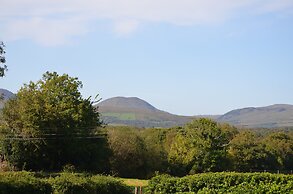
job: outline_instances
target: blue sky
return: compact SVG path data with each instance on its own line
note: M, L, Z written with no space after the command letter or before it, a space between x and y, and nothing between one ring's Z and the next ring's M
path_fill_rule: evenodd
M274 104L293 104L293 0L247 0L243 1L227 0L140 0L35 0L1 0L1 6L6 8L0 12L0 39L6 43L8 72L5 77L0 79L0 87L15 92L26 82L39 80L45 71L56 71L61 74L65 73L79 78L84 84L82 92L85 97L99 95L104 99L117 96L135 96L143 99L160 109L176 114L188 115L209 114L222 114L233 109L251 106L264 106Z

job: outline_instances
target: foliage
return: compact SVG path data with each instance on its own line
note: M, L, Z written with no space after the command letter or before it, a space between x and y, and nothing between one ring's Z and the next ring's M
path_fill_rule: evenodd
M95 176L86 176L86 174L63 173L57 174L49 174L50 178L46 178L47 175L37 173L21 172L11 172L7 173L0 173L0 194L17 194L21 193L28 194L34 193L39 194L52 194L50 193L59 194L78 194L87 193L120 194L131 194L130 188L115 178L97 175Z
M18 173L12 172L8 172L10 173L0 173L0 194L8 194L6 193L13 194L20 194L18 193L27 194L33 194L31 193L38 194L50 194L52 193L52 189L50 185L43 180L37 179L37 178L33 176L33 173L25 172L16 172Z
M227 161L226 147L233 136L235 132L234 128L228 125L221 125L209 119L201 118L187 124L182 131L178 133L171 147L169 154L169 162L173 165L175 170L175 174L183 175L189 173L216 171L221 171L226 169L227 164L228 160Z
M287 169L293 169L293 139L290 135L283 132L275 132L277 133L272 133L265 137L262 142L266 145L266 149L274 158L274 166L271 166L272 169L280 169L278 170Z
M123 177L133 177L140 178L145 177L146 171L145 173L146 162L145 164L146 156L146 152L145 145L143 140L135 131L130 128L126 127L122 127L118 128L113 127L108 129L108 141L109 147L112 152L112 155L110 159L110 163L112 172L116 175Z
M168 159L168 153L170 149L170 145L176 135L177 131L177 129L169 129L159 128L161 129L155 128L151 128L143 130L142 130L140 135L141 135L145 143L146 149L146 165L148 170L147 174L147 178L150 177L154 176L157 171L168 173L170 171Z
M111 194L127 194L132 193L130 188L131 187L127 186L119 180L112 177L108 177L97 175L92 177L91 176L91 180L95 185L95 189L96 193Z
M7 71L7 66L5 65L6 61L5 56L4 57L5 52L4 48L5 46L3 42L1 40L0 42L0 77L3 77L5 74L6 69Z
M254 133L248 131L244 131L235 136L231 141L229 145L229 154L233 163L234 170L242 171L246 172L252 170L262 170L271 169L271 164L273 157L265 148L265 146L260 140Z
M87 138L92 136L96 131L96 127L100 126L99 114L93 107L93 103L88 99L83 99L79 90L83 84L76 78L71 77L66 74L59 76L56 72L50 73L48 72L43 75L43 78L35 83L31 82L20 89L15 98L9 100L5 105L2 116L2 132L7 134L6 138L2 141L2 148L4 156L8 162L20 169L45 170L61 170L63 165L70 164L82 169L98 170L103 153L100 150L106 142L101 139Z
M163 175L157 176L153 178L149 181L148 193L160 193L164 194L185 193L288 193L292 191L293 187L293 177L290 175L286 175L263 173L235 173L209 173L199 174L178 178L172 177L168 175Z

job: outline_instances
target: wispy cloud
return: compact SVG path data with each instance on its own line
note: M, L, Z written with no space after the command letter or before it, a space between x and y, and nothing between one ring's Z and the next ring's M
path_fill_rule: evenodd
M260 14L273 13L292 12L293 8L293 0L244 0L240 1L232 0L141 0L44 0L1 0L1 7L6 8L1 10L0 15L0 30L4 33L0 34L0 38L4 37L11 40L24 39L22 38L31 39L41 44L48 46L63 44L69 43L72 37L85 34L88 30L87 23L106 19L113 22L113 30L120 36L128 35L135 32L141 22L162 22L177 25L203 25L208 24L221 23L231 19L240 14Z
M119 21L114 23L114 32L120 36L124 37L127 36L136 31L139 25L139 22L135 20L122 20L124 21Z
M45 18L34 17L26 19L18 19L8 22L3 31L3 36L6 40L10 40L29 39L33 40L36 42L45 46L55 46L70 43L73 36L81 35L87 33L87 29L83 21L77 18L64 19L60 20Z

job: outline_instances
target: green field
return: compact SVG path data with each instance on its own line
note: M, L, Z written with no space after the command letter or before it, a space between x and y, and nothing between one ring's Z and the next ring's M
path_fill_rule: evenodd
M133 113L103 113L103 116L112 117L119 118L117 119L124 120L136 120L136 115Z

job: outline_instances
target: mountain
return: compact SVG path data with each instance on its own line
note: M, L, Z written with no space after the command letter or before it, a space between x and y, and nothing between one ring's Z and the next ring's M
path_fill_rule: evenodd
M225 122L229 123L233 125L246 127L253 128L264 128L287 127L292 127L293 125L293 105L283 104L275 104L277 105L273 105L264 107L257 107L259 108L252 107L233 110L221 116L216 120L220 122Z
M0 87L0 96L4 97L3 98L3 100L0 100L0 109L3 108L4 102L9 99L15 96L16 95L11 92L5 89L1 89Z
M268 128L289 127L293 127L293 105L283 104L279 104L263 107L251 107L233 110L223 115L200 115L191 117L189 116L182 116L176 115L160 110L143 100L135 97L116 97L105 100L98 104L101 115L104 122L113 125L129 125L141 127L167 127L180 126L196 118L203 117L210 118L223 123L228 123L232 125L249 128Z
M158 109L153 106L147 102L143 100L136 97L114 97L101 102L98 105L100 114L101 112L102 119L105 123L115 125L130 125L140 127L170 127L183 125L188 122L195 118L194 117L182 116L171 114L167 112Z

